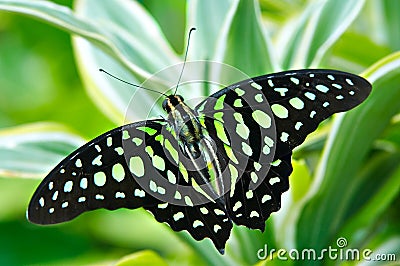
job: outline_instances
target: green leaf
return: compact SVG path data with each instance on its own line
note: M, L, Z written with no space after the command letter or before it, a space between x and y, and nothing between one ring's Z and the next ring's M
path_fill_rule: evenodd
M258 3L256 0L246 1L241 0L233 17L227 38L227 42L219 48L225 51L224 62L233 66L234 66L248 75L253 76L261 75L272 71L278 69L276 62L273 49L269 39L261 24L261 16Z
M349 26L357 16L361 10L364 4L364 0L329 0L325 1L310 1L310 3L298 19L289 21L282 33L281 39L286 42L279 44L282 61L284 69L310 67L318 66L328 50L337 40Z
M89 40L98 45L114 56L123 65L135 73L144 77L150 77L152 73L159 70L158 66L168 66L173 62L177 62L177 60L165 39L151 17L134 1L126 1L118 0L111 2L103 1L101 2L88 0L76 1L76 5L83 10L88 7L91 9L88 17L78 16L72 12L69 8L46 1L6 0L0 0L0 10L11 11L31 16ZM104 13L108 11L109 14L116 23L104 23L101 17L95 17ZM125 29L142 35L141 39L137 40L126 34ZM158 58L157 63L148 59L153 57L155 52ZM146 29L142 27L138 27L134 24L139 22L139 26L146 22ZM149 43L153 43L153 47L149 47ZM124 25L127 27L120 27Z
M360 205L356 202L364 202L355 214L349 213L347 215L351 217L346 223L338 235L346 238L353 247L361 247L363 241L369 240L371 232L374 233L374 228L375 224L400 192L400 167L397 166L397 163L400 159L400 153L394 154L384 154L377 156L368 163L362 177L352 183L352 188L357 192L349 202L353 202L352 209L356 209L354 205ZM357 184L356 182L360 183L361 180L364 184Z
M192 38L190 46L190 52L188 56L192 60L213 60L218 61L222 59L223 54L217 54L218 45L223 45L226 41L227 35L232 18L235 13L239 0L222 0L218 1L210 0L195 0L188 2L187 19L187 32L192 26L197 29ZM224 52L219 50L219 53Z
M83 143L83 140L79 137L70 133L65 127L56 124L42 123L38 123L0 130L0 176L7 177L30 177L41 178L59 162L64 157Z
M69 8L45 1L4 0L0 0L0 9L28 15L58 27L88 40L90 44L80 39L75 39L74 43L77 53L78 65L89 92L95 102L112 120L121 123L132 95L132 87L124 86L97 72L99 68L110 68L119 76L134 83L139 84L135 76L142 80L152 77L152 74L164 68L180 61L171 48L153 18L137 2L118 0L112 2L106 1L79 0L75 2L77 9L77 14L73 13ZM176 83L177 72L169 76L152 78L152 86L156 89L165 88L165 83L170 77L172 83ZM128 119L134 119L146 117L149 109L138 109L134 115L128 113ZM154 102L155 95L149 96L149 92L139 89L138 93L143 101ZM145 23L146 27L142 27Z
M348 197L357 197L351 193L356 193L349 184L350 180L357 178L357 173L360 169L373 142L384 130L392 118L399 110L398 100L400 96L400 52L382 60L363 73L373 84L373 89L371 94L365 102L355 109L337 116L334 122L332 132L329 137L310 193L315 195L304 209L299 221L297 232L297 241L298 247L303 248L312 246L319 250L327 245L344 223L346 210L352 203L347 201ZM338 197L338 193L346 196Z
M332 48L332 56L329 57L327 64L334 68L340 69L343 71L349 71L354 73L363 71L366 68L382 58L388 55L392 52L389 47L381 45L375 42L368 36L364 35L360 33L352 32L345 32L337 42ZM354 45L354 44L362 43L364 45ZM371 51L375 51L372 54Z
M160 266L166 266L168 265L158 254L153 251L147 250L143 251L142 251L131 254L124 257L122 259L115 263L115 266L128 266L132 265L139 266L145 266L149 265Z
M369 38L373 39L377 43L384 44L389 47L390 47L392 51L396 51L400 49L400 31L398 30L400 26L400 19L398 15L398 10L400 10L400 5L399 1L387 0L383 0L379 1L367 1L365 13L368 17L360 22L360 28L364 29L368 29L368 34Z

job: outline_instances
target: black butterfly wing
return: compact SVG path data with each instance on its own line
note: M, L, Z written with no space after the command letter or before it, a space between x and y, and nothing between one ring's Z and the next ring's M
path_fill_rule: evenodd
M228 167L245 170L231 192L225 195L225 200L230 217L237 224L253 228L264 229L266 220L272 212L280 210L281 194L289 188L288 178L292 171L291 160L291 155L293 148L301 144L309 133L313 132L322 121L333 114L351 109L364 101L371 91L371 85L364 79L358 76L343 72L331 70L296 70L261 76L232 85L210 96L196 107L200 115L207 117L204 124L214 139L228 139L227 143L220 143L219 146L230 145L233 151L239 159L235 161L222 149L218 149L229 162ZM253 152L249 153L242 146L249 146ZM223 130L217 125L216 120L223 124ZM222 130L227 137L221 138ZM244 118L239 120L233 116ZM268 111L270 105L272 111ZM240 156L244 154L249 156Z
M232 223L225 213L216 211L220 207L214 202L207 202L201 194L190 191L180 190L179 186L191 186L190 180L184 177L196 174L186 169L192 169L187 160L183 160L178 144L166 121L162 120L150 120L123 126L110 131L94 139L78 149L67 157L49 173L36 190L29 205L27 215L31 222L39 224L51 224L64 222L72 219L84 212L101 208L112 210L120 208L126 208L133 209L143 207L151 212L159 222L167 222L174 231L186 230L198 241L208 236L219 250L223 250L232 228ZM199 200L205 203L195 206L191 203ZM166 203L167 199L175 204Z
M335 113L347 111L355 107L364 101L370 93L372 88L371 84L365 79L361 77L350 73L333 70L313 69L308 69L304 70L295 70L272 74L254 78L253 81L261 86L264 94L270 104L273 112L277 130L277 144L276 155L278 158L286 154L302 143L303 143L307 135L316 130L319 124L324 120Z
M145 122L139 122L114 129L98 137L76 150L62 161L49 173L36 190L29 204L27 216L31 222L39 224L51 224L63 222L70 220L82 213L91 210L102 208L111 209L111 210L123 207L133 209L143 206L153 205L159 203L157 199L147 196L145 192L136 181L136 177L154 173L154 168L146 155L144 148L136 145L133 141L125 142L136 134L140 137L151 137L146 133L136 129L147 125ZM127 148L131 148L132 155L137 154L132 161L132 170L126 160L126 154ZM157 122L146 122L151 126ZM139 144L146 143L138 138Z

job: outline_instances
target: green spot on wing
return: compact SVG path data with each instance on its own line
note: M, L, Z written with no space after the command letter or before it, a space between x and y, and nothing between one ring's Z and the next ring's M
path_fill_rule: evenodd
M122 139L125 140L130 138L129 132L127 130L123 130Z
M148 134L148 135L152 136L157 133L157 130L154 129L149 127L144 126L142 127L138 127L137 129L142 131Z
M234 154L231 147L227 145L224 144L224 147L227 155L229 159L235 163L235 164L239 164L238 160Z
M220 110L224 108L224 102L226 95L225 93L224 95L223 95L217 99L216 103L214 107L215 110Z
M223 117L224 113L222 112L215 112L217 113L213 113L215 114L213 115L215 119L221 122L223 121Z
M123 166L121 164L117 163L112 168L112 174L113 178L119 182L123 180L125 176L125 172Z
M129 168L132 173L136 176L138 177L142 177L144 174L144 165L142 159L138 156L133 156L135 157L131 157L129 163Z
M154 156L154 152L152 147L150 146L146 146L145 150L151 158L152 157Z
M136 144L136 146L140 146L142 144L143 140L139 138L136 138L136 137L132 139L132 142Z
M184 179L188 184L189 182L188 173L184 165L183 167L183 164L179 163L179 168L180 172L182 175Z
M175 162L176 163L178 163L179 159L179 155L178 152L172 145L168 139L165 139L164 146L167 151L168 151Z
M230 145L230 143L223 126L219 121L215 120L214 119L214 124L217 135L220 140L224 143L228 145Z
M164 140L164 136L160 134L161 135L157 135L155 138L155 140L160 142L162 144Z

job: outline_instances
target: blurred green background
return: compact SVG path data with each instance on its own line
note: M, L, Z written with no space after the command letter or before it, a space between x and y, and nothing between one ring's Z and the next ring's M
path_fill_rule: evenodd
M322 248L335 244L338 237L346 236L350 247L371 249L400 257L399 189L400 185L400 54L400 2L396 0L310 1L304 0L262 1L194 1L172 0L164 1L148 0L136 1L144 10L124 10L123 1L78 1L60 0L51 2L68 7L80 6L80 17L94 23L92 28L69 20L70 13L64 17L43 8L43 13L26 16L27 10L39 10L43 7L30 6L34 1L12 1L0 0L0 162L0 265L109 265L130 254L143 250L155 251L140 253L119 263L189 265L194 264L213 265L280 265L280 260L259 261L256 254L266 244L276 248ZM192 25L200 29L189 54L189 59L209 59L228 63L253 76L284 69L314 67L339 69L363 75L374 84L374 93L362 107L326 123L295 152L294 172L290 179L292 187L283 203L283 209L267 221L267 233L251 232L245 228L235 228L227 247L227 254L221 258L207 239L199 243L188 238L185 233L174 233L166 225L157 223L149 214L141 210L97 211L85 214L68 223L46 227L29 224L24 215L31 195L47 171L85 139L89 140L123 123L126 104L115 104L130 90L117 83L101 87L102 80L89 74L102 67L139 84L147 78L145 72L153 73L182 59L187 31ZM87 32L96 32L117 46L116 51L94 38L88 39L99 48L85 48L79 43L71 43L70 32L88 38ZM163 33L161 44L146 33L147 24L131 22L124 12L142 18L147 14ZM143 44L149 49L136 55L110 33L115 25L125 29L112 34L123 36L131 32L137 42L132 42L133 51ZM288 261L293 265L359 265L358 261ZM79 56L88 52L101 53L100 65ZM55 142L47 142L45 133L55 134L60 138ZM60 21L44 23L47 19L43 14L61 17ZM373 261L365 264L373 265L390 263ZM39 136L39 141L31 140L29 136ZM12 147L12 141L17 141L21 145ZM20 4L28 9L15 10ZM110 91L117 94L108 98ZM158 54L168 54L165 59ZM132 53L137 59L129 58Z

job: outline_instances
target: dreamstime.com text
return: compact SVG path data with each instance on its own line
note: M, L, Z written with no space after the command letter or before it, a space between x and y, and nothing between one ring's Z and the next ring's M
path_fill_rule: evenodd
M270 260L299 260L297 261L306 260L304 261L310 260L315 261L330 260L335 261L339 260L344 261L392 261L390 262L397 261L396 254L392 253L386 254L379 254L374 252L370 249L366 249L346 248L347 244L347 238L339 237L336 242L337 247L328 246L328 248L325 248L320 251L310 248L300 250L296 249L292 249L288 250L284 249L268 249L268 244L264 245L264 248L258 250L257 255L258 259L261 260L269 259Z

